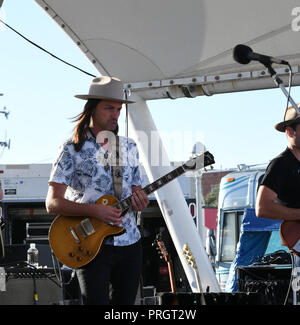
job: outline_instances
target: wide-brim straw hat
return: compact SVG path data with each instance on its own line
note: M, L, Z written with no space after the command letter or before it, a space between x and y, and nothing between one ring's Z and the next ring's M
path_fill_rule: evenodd
M88 94L82 95L75 95L75 97L81 99L85 100L92 99L100 99L114 101L124 103L135 103L125 98L124 97L125 93L123 88L123 84L120 79L112 77L106 76L100 76L93 79L90 86Z
M281 132L285 132L286 127L295 123L300 123L300 114L298 114L296 110L293 106L290 106L286 109L284 117L284 121L276 124L274 127L275 127L275 129ZM300 107L300 103L297 103L297 106Z

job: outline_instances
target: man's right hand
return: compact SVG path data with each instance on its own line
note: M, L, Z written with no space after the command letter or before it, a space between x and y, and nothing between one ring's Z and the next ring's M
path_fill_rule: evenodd
M122 211L121 209L117 209L113 207L108 205L83 203L74 202L69 200L64 197L67 187L66 185L53 182L49 184L49 187L46 200L46 208L48 213L51 214L69 216L80 216L93 217L98 219L107 224L118 225L122 223L122 219L121 215Z
M93 213L96 218L102 221L107 224L114 225L118 225L122 223L122 219L121 215L122 211L123 210L115 208L111 206L107 206L99 204L94 204L96 205L92 208L95 210L95 214Z

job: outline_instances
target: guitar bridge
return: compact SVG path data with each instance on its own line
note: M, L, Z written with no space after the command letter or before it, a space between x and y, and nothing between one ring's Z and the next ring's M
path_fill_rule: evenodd
M87 235L87 236L92 235L95 231L95 230L91 222L87 217L86 219L85 219L81 221L81 225L84 231Z

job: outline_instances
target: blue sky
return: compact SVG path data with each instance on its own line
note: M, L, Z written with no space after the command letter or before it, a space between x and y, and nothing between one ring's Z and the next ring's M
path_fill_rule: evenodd
M92 78L56 60L28 43L6 27L0 25L0 93L5 93L0 99L0 109L6 106L10 113L8 121L0 114L0 141L4 140L6 134L11 140L11 150L0 150L0 163L8 164L37 163L52 163L56 155L59 145L70 136L74 125L70 120L81 111L84 101L74 98L74 95L87 91ZM158 129L165 139L172 139L172 134L180 138L178 142L164 140L170 160L188 160L193 142L202 141L208 150L214 154L217 168L231 168L240 163L251 164L266 163L286 147L286 136L274 130L274 124L282 120L286 103L286 99L280 89L274 89L227 94L221 94L208 97L202 96L194 99L156 100L147 103ZM96 75L97 71L84 55L70 39L33 0L4 0L1 16L7 23L30 39L59 57ZM298 103L299 86L292 89L292 98ZM121 116L121 125L123 130L124 115Z

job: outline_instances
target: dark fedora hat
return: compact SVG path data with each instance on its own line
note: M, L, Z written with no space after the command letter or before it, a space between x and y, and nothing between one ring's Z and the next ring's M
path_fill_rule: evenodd
M298 114L296 110L293 106L290 106L286 109L284 117L284 121L276 124L275 127L275 129L281 132L285 132L285 130L287 126L300 123L300 114ZM297 103L297 105L300 109L300 103Z

